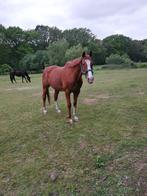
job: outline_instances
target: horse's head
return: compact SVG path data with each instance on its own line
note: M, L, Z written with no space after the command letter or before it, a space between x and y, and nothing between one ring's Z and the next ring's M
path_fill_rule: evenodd
M27 78L28 81L31 82L31 79L27 72L25 74Z
M86 76L88 83L91 83L89 84L93 83L94 79L93 72L93 67L92 56L92 52L91 52L88 54L87 54L84 52L83 52L81 60L81 70L82 74L84 74Z
M28 74L27 78L30 83L31 81L31 79L29 75Z

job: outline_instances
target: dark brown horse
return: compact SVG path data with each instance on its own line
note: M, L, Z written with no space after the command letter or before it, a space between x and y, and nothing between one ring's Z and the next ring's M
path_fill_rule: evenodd
M45 105L46 99L46 95L48 99L49 104L50 102L49 89L50 85L55 91L54 92L54 98L56 110L59 114L61 112L59 108L58 101L57 102L59 91L64 91L65 93L67 103L68 113L68 122L73 123L73 120L78 122L78 117L76 116L77 102L78 96L80 92L80 88L81 88L83 82L82 79L82 75L83 73L86 77L89 84L93 83L94 79L93 75L92 58L92 52L89 53L91 54L86 54L84 51L81 57L68 62L63 66L65 67L60 67L56 65L50 66L44 69L42 77L43 92L42 96L43 100L43 113L45 114L47 113L46 104ZM71 109L71 105L70 94L73 93L74 100L73 107L73 117L72 119Z
M14 80L16 84L16 81L15 76L22 77L22 82L24 82L24 78L27 83L32 81L31 80L31 79L26 70L18 70L14 69L10 71L10 79L13 84Z

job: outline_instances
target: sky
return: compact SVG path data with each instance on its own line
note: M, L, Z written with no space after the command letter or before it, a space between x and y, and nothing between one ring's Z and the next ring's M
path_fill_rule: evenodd
M88 28L98 39L102 39L113 34L122 34L131 38L140 40L143 39L147 39L147 0L0 0L0 24L6 27L13 26L18 26L24 30L33 29L38 25L46 25L51 27L55 26L62 30L75 28Z

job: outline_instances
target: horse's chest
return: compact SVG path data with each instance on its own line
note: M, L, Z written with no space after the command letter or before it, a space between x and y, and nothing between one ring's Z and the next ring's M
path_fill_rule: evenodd
M72 84L71 89L71 91L77 91L81 88L82 84L82 80L80 80Z

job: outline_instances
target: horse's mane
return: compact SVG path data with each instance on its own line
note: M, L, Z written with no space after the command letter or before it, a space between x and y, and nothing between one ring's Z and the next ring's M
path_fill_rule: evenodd
M80 64L81 60L80 56L79 58L77 58L73 60L66 62L67 63L63 66L66 67L73 67Z

